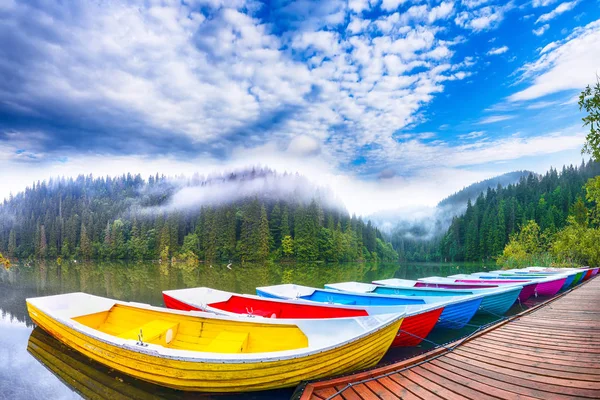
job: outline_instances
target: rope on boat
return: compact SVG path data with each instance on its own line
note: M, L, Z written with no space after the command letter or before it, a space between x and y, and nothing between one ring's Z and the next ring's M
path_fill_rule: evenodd
M435 342L411 333L403 330L399 328L399 332L405 334L412 336L426 342L434 344L436 346L433 348L443 347L447 349L448 350L450 350L450 348L445 345L441 345Z
M331 400L353 386L380 379L419 366L434 360L453 351L464 342L480 331L486 329L490 326L495 324L499 321L495 321L482 325L472 332L457 342L452 346L448 347L444 345L437 345L436 348L443 347L448 351L419 362L415 364L410 365L398 370L394 370L387 373L383 374L359 381L348 383L347 385L325 399L326 400ZM504 317L506 320L508 317ZM429 341L431 342L435 344L435 342Z

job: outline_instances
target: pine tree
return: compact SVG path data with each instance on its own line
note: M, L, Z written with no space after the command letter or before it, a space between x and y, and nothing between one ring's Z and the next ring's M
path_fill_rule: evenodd
M90 260L92 257L92 247L91 242L87 234L87 229L86 229L84 224L82 223L80 231L80 249L81 257L85 260Z
M279 203L276 203L271 212L269 223L269 227L271 239L271 250L274 251L281 247L281 243L282 237L281 235L282 215L281 209Z
M266 210L263 204L260 211L260 219L258 227L258 239L257 260L266 260L269 255L269 245L270 241L269 222L267 216Z
M17 251L16 238L16 234L14 229L15 228L11 229L9 235L8 248L8 252L7 254L9 258L15 257Z
M47 254L47 241L45 231L45 226L41 224L40 231L40 237L39 252L38 254L39 258L45 259Z

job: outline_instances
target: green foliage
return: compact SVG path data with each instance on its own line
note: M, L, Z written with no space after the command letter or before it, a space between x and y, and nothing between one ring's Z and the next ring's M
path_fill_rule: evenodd
M505 246L501 256L497 260L497 265L516 267L530 265L549 265L552 261L547 252L547 237L542 234L539 226L533 219L522 226L519 232L511 235L509 243Z
M586 137L586 141L581 152L591 154L594 160L600 161L600 81L599 79L594 87L588 85L580 94L578 103L580 110L584 110L588 115L582 118L584 126L589 126L590 130Z
M588 181L585 186L586 196L586 200L591 203L591 207L589 215L591 219L593 224L600 225L600 176L589 180Z
M287 235L283 237L282 242L282 251L284 256L288 258L293 256L294 252L294 245L293 238L289 235Z
M11 265L10 261L6 258L4 257L2 253L0 253L0 265L2 265L6 268L9 268Z
M160 212L145 212L144 207L159 206L166 204L174 190L165 177L152 177L146 182L139 176L124 175L118 178L106 178L94 179L90 176L39 183L0 205L0 250L12 258L42 258L126 260L160 259L164 261L175 259L194 265L200 260L211 262L235 260L262 262L283 257L289 260L334 261L351 261L375 259L396 259L397 255L378 230L371 224L337 209L324 209L318 200L303 204L293 199L274 201L256 198L245 198L225 205L204 207L182 211Z

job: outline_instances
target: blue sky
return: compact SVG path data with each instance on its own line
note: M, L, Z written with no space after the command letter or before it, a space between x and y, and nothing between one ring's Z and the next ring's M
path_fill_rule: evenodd
M545 0L498 2L481 0L445 1L352 0L263 2L239 0L163 1L98 1L72 2L4 0L0 5L0 171L0 198L21 190L32 181L58 175L141 173L207 173L261 164L280 170L297 171L334 190L351 211L366 215L384 209L412 210L435 202L468 184L500 173L526 168L539 172L568 163L579 163L584 134L574 96L600 73L600 2L596 0Z

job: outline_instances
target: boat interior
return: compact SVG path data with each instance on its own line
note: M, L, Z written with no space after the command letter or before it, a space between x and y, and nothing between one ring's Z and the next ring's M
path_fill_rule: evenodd
M346 317L367 316L368 314L365 310L359 309L351 309L332 307L324 307L307 304L305 305L250 298L232 295L228 300L209 304L211 307L230 312L241 314L255 315L270 318L297 318L301 319L308 318L333 318Z
M278 324L265 324L250 322L225 320L150 310L122 304L116 304L106 311L75 317L73 320L98 331L123 339L129 339L162 346L175 349L204 352L225 353L253 353L291 350L308 347L308 339L301 329L294 325Z

